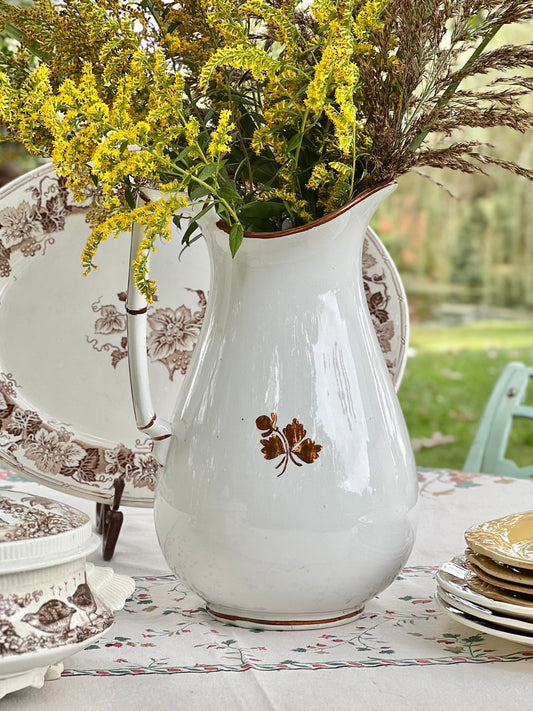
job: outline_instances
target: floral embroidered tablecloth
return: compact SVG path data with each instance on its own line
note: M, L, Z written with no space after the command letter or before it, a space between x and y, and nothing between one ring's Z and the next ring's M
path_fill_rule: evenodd
M65 675L107 675L201 673L220 671L241 671L251 669L263 671L440 664L456 664L462 662L513 661L533 657L533 649L499 641L463 627L450 628L432 599L435 568L418 566L404 569L392 588L370 604L358 620L338 628L290 633L240 629L215 622L207 614L201 601L172 576L137 577L135 594L125 608L126 613L110 632L66 665Z
M471 524L515 511L526 510L533 491L532 481L440 470L421 470L417 543L408 564L390 587L367 605L361 617L344 626L321 630L286 632L239 629L213 620L206 612L203 602L169 572L159 551L149 509L125 509L125 524L111 565L116 571L132 575L136 583L136 590L107 633L83 651L66 660L63 678L191 675L204 676L213 672L289 672L332 669L474 665L504 662L524 662L533 658L533 647L517 644L484 634L448 620L434 602L435 574L439 564L464 548L463 531ZM0 486L31 491L76 505L83 510L92 511L93 504L22 480L16 474L0 471ZM98 565L104 565L97 552L91 559Z

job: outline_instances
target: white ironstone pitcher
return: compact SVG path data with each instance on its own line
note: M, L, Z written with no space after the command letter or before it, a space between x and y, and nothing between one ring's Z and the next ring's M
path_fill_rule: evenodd
M284 629L338 625L352 620L369 600L393 581L411 551L414 535L412 512L417 496L416 470L404 419L371 322L361 277L361 254L366 228L377 206L396 186L389 184L367 192L333 214L308 225L276 233L247 234L234 260L229 253L228 235L212 210L200 220L209 249L212 275L205 322L189 370L177 398L173 424L159 420L153 411L148 386L145 337L145 304L131 283L128 296L130 369L138 427L158 441L154 454L164 461L155 493L155 522L161 548L172 571L207 603L207 610L216 618L242 626ZM133 252L142 236L137 227L133 232Z

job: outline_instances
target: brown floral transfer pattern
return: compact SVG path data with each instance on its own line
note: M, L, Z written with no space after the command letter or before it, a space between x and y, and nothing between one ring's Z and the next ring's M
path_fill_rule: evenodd
M198 301L198 310L194 311L184 305L174 308L150 307L147 317L148 326L147 343L147 354L153 362L160 362L165 366L172 382L176 371L185 376L198 339L206 309L206 299L204 291L187 289L196 294ZM127 356L127 339L126 335L127 319L125 310L126 292L120 292L117 296L119 308L113 304L100 305L100 299L91 305L93 312L99 314L93 327L97 338L85 337L96 351L110 351L112 367L116 367L119 362ZM102 343L97 336L113 336L122 334L117 342L107 341Z
M45 253L47 246L56 242L53 233L64 229L67 215L86 211L85 207L73 203L63 178L50 174L41 178L38 184L29 190L31 201L24 200L16 206L0 209L0 277L9 277L12 271L11 258L18 251L25 257L34 257L38 252Z
M66 427L46 421L24 401L22 385L16 383L12 373L0 372L0 446L4 460L30 474L34 472L41 479L65 477L80 484L85 491L91 490L101 496L108 490L112 494L114 480L122 478L136 489L144 489L147 502L151 497L149 493L154 491L158 464L150 454L152 443L136 441L134 451L120 443L108 447L85 442ZM36 170L31 183L25 190L27 197L0 210L0 279L16 279L17 266L24 263L24 258L45 255L48 247L55 244L58 233L66 231L69 216L86 213L87 207L74 202L63 178L57 175L50 165ZM95 327L97 332L108 335L125 332L126 316L113 306L102 308ZM123 336L112 357L118 361L126 355L126 340Z
M366 238L363 245L362 268L363 283L367 302L373 325L390 374L394 376L395 369L397 364L391 357L393 349L392 342L395 335L395 325L389 313L391 298L385 272L376 272L375 269L378 265L378 261L369 251L369 242Z
M266 415L259 416L256 420L256 427L263 432L260 442L263 446L261 450L267 460L283 457L274 468L281 469L278 477L284 474L290 461L297 466L301 467L303 463L312 464L318 457L322 447L309 438L305 438L306 431L296 418L281 431L277 425L277 413L271 413L270 417Z
M42 420L38 413L23 407L17 395L18 386L10 373L0 373L0 443L4 458L20 465L23 470L36 470L45 475L62 476L87 485L94 484L101 490L107 488L111 491L115 480L120 477L137 488L145 487L154 492L159 465L148 451L134 451L119 443L113 448L89 444L79 439L64 426L56 426Z
M7 595L0 594L0 619L11 617L17 613L20 608L26 608L33 602L38 602L43 595L43 590L37 590L21 595L11 593Z
M113 616L107 609L99 605L88 585L86 577L77 586L73 593L65 600L51 598L38 604L43 595L43 590L36 590L23 596L12 594L6 595L0 594L0 657L22 654L82 642L105 631L113 623Z
M54 535L75 529L88 523L90 519L87 515L68 506L45 498L33 495L20 496L15 500L16 492L10 492L9 496L0 496L0 542L12 541L39 538Z
M174 308L150 307L148 314L147 354L153 362L159 362L166 366L171 382L176 371L185 376L198 339L206 309L206 297L204 291L186 288L198 296L198 311L193 311L185 305ZM365 239L363 249L363 280L366 298L375 331L389 371L393 377L397 364L392 358L395 327L390 314L391 297L385 271L375 271L379 264L374 255L370 253L368 240ZM86 340L98 352L110 352L112 366L116 367L121 360L127 357L127 320L125 308L126 292L119 292L117 296L118 306L114 304L101 304L99 299L91 305L92 311L99 315L94 324L94 332L97 338L86 336ZM115 336L120 334L120 338L115 341L102 341L99 336Z

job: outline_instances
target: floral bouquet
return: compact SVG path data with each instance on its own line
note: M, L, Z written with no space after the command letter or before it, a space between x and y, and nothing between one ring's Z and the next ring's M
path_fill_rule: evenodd
M527 44L490 45L501 28L533 20L532 0L182 0L62 0L35 0L31 7L0 0L0 29L5 39L0 68L0 115L5 137L18 142L35 154L50 157L77 199L91 202L89 216L92 232L81 259L85 270L91 271L97 246L109 235L116 236L138 221L146 230L135 264L136 284L151 301L156 287L148 275L148 259L160 236L168 236L170 220L179 222L196 205L182 239L188 244L197 237L197 219L212 208L228 227L230 249L235 255L246 231L270 232L311 222L338 209L364 191L419 166L447 167L469 173L482 172L489 162L533 180L533 171L494 156L481 141L464 138L460 128L504 126L522 133L533 128L533 113L524 106L522 98L533 93L533 45ZM142 191L149 187L161 190L161 199L150 201Z

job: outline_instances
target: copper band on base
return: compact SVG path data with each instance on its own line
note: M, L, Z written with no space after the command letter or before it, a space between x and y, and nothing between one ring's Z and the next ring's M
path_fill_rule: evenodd
M206 605L207 612L215 617L232 622L243 622L255 624L259 626L272 627L307 626L312 625L327 625L332 624L355 617L363 612L363 607L355 611L342 615L336 617L319 619L299 620L269 620L257 618L246 617L214 611L209 605Z

